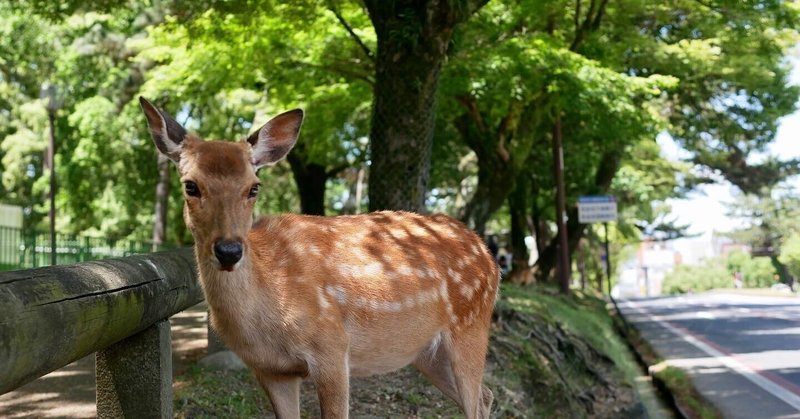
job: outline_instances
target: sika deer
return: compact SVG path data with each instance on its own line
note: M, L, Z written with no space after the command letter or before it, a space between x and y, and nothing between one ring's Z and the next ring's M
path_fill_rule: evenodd
M488 418L494 396L482 383L491 318L499 281L497 266L478 236L460 223L444 215L425 216L406 212L381 212L358 216L327 217L288 215L264 217L253 224L252 211L260 185L256 170L281 160L295 144L304 115L300 109L280 114L242 142L203 141L191 135L167 114L140 98L155 144L160 151L178 164L185 197L184 220L193 234L200 281L211 312L212 323L227 345L249 366L268 395L278 418L300 418L299 397L301 379L309 377L316 385L323 418L348 417L349 377L390 372L412 363L442 391L458 403L467 418Z

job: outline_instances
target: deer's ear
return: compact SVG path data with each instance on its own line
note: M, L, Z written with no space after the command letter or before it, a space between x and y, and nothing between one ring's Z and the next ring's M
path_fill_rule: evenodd
M140 105L147 119L149 129L155 144L159 151L175 162L180 161L181 144L187 133L185 129L164 111L159 109L144 98L140 97Z
M273 164L285 157L296 143L304 115L302 110L295 109L290 111L283 113L273 118L257 131L253 133L247 138L247 142L252 146L252 164L256 170L266 165Z

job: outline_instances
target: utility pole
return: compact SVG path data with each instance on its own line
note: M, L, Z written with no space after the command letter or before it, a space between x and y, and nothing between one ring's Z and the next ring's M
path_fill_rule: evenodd
M55 137L55 124L56 112L60 106L57 89L54 84L47 84L42 87L40 96L47 99L46 109L47 108L49 124L49 141L46 161L46 165L50 172L49 177L49 201L50 206L49 210L50 236L50 266L56 265L56 255L55 210L56 182L55 171L55 154L56 150Z
M557 266L559 288L561 293L565 294L569 292L569 269L568 246L566 222L564 175L564 165L561 123L559 112L556 117L552 135L553 137L553 157L556 186L556 220L558 229L559 243L557 254L558 261Z

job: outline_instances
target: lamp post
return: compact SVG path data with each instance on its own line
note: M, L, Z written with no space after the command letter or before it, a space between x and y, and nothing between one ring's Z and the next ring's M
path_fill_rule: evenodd
M49 124L49 142L45 164L50 172L49 198L50 204L49 214L50 230L50 236L51 266L56 264L55 212L55 199L56 189L55 166L55 121L56 113L60 106L57 89L54 84L47 83L42 86L40 97L47 100L46 106L48 114Z

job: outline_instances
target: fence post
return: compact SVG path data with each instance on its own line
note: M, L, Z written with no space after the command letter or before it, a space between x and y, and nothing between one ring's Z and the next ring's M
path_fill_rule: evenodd
M97 418L172 418L172 364L170 326L169 320L162 320L139 333L120 341L96 354L97 402Z

